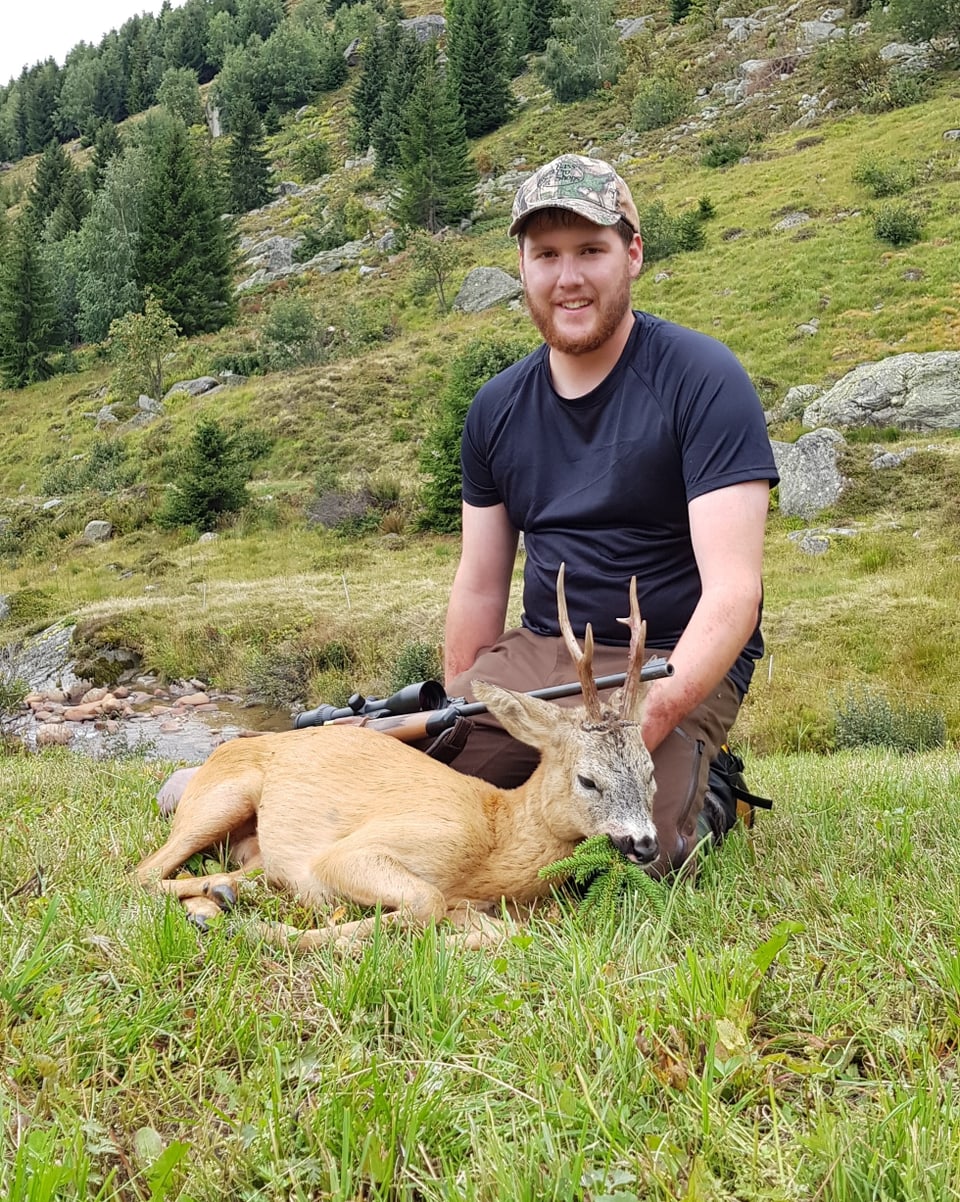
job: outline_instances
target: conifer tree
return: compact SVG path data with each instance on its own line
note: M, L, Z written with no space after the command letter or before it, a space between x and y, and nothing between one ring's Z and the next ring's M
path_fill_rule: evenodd
M401 124L410 98L421 72L426 56L434 53L429 44L425 46L420 44L412 32L402 30L386 78L379 113L371 130L371 143L374 147L378 169L385 172L398 164L400 154L399 145Z
M252 103L245 97L240 97L232 108L230 121L232 137L227 159L228 182L228 206L232 213L245 213L266 203L273 195L269 161L263 147L263 130L262 123Z
M102 186L109 161L123 151L123 143L116 126L112 121L106 120L99 126L95 135L91 162L88 170L90 187L95 192Z
M27 210L35 232L41 232L48 219L60 203L65 179L73 168L63 146L51 139L38 160L33 182L27 197Z
M468 138L478 137L502 125L509 115L511 98L503 25L496 0L458 0L455 18L451 21L448 45L448 59L451 78L456 90Z
M543 52L551 32L551 22L559 13L560 5L557 0L519 0L516 9L515 36L520 40L515 47L521 54Z
M371 143L373 129L380 115L390 65L394 60L401 36L400 15L394 6L387 11L385 22L376 27L363 46L359 73L351 95L353 123L351 138L354 149L361 153L365 152Z
M45 356L54 348L56 315L40 254L33 223L25 217L21 217L7 235L0 270L0 379L6 387L19 388L51 376L52 370Z
M47 240L56 242L79 229L90 208L90 200L79 171L69 164L69 169L64 178L58 203L45 226L44 235Z
M150 289L186 336L218 329L231 320L236 309L231 286L231 248L228 230L219 216L218 191L210 169L198 159L183 123L172 119L155 123L147 136L147 155L140 202L140 230L136 261L137 281L143 290Z
M430 43L412 93L402 116L399 139L398 190L393 211L395 218L403 224L423 227L434 232L469 215L474 206L477 173L469 154L462 115L451 86L438 65L435 43Z

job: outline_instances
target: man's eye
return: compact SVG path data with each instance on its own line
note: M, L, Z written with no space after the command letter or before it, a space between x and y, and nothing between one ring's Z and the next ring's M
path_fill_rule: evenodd
M597 785L593 779L579 774L577 777L578 784L583 788L587 790L597 790Z

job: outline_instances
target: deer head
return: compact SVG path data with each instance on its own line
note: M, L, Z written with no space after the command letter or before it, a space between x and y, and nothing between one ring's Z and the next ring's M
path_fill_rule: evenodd
M655 791L652 760L641 735L642 704L646 686L639 680L643 662L645 625L640 618L634 577L630 587L630 617L621 619L632 631L625 684L610 704L602 703L592 674L593 638L591 625L586 626L582 650L571 629L564 593L564 565L560 565L557 582L558 613L561 632L581 681L584 706L566 710L551 703L487 683L476 682L473 691L511 735L541 752L541 764L524 789L538 790L547 825L559 836L576 840L606 833L621 852L636 863L648 863L657 857L659 849L651 810Z

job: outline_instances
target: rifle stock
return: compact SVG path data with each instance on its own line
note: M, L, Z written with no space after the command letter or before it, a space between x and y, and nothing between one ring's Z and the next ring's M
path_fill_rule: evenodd
M447 698L448 704L440 708L418 712L375 716L357 714L336 717L320 722L302 722L311 714L301 715L297 720L297 726L350 724L366 726L408 743L436 737L454 724L459 717L470 717L487 712L487 706L479 702L452 701ZM578 694L583 690L579 681L530 691L527 695L546 700L553 700ZM647 661L641 671L640 680L647 681L673 675L673 666L664 658L656 657ZM621 673L597 678L595 683L600 691L624 685L626 673Z

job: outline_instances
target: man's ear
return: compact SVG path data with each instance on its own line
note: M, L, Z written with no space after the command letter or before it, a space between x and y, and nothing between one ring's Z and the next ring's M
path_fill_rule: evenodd
M631 279L636 279L639 277L643 263L643 245L641 236L638 232L634 237L628 249L630 261L630 269Z

